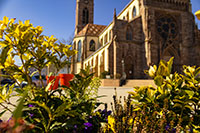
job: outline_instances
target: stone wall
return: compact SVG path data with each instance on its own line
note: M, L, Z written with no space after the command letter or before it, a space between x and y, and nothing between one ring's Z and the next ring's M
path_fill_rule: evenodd
M153 80L127 80L126 85L122 86L125 87L129 87L140 86L144 86L153 85L151 86L156 87ZM120 81L119 79L114 79L116 80L112 79L102 79L101 82L102 82L101 86L104 87L119 87Z

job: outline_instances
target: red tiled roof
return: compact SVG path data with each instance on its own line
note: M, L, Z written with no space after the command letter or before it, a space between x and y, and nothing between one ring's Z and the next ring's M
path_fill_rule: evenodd
M88 24L77 34L80 35L84 35L97 36L108 26L100 25L92 24Z

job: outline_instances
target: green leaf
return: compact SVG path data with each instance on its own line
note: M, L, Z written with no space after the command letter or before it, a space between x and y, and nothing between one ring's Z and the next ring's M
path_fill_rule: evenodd
M45 89L45 91L46 93L54 82L54 80L50 81L52 82L49 82ZM52 86L52 88L53 88L53 87Z
M182 103L183 105L184 102L178 99L174 99L173 101L175 102Z
M34 71L31 75L30 77L33 77L37 72L38 74L38 70L36 71Z
M63 113L64 115L63 110L65 113L67 108L69 111L70 107L71 109L72 103L71 104L67 102L65 102L57 108L54 114L54 117L58 117L63 115Z
M161 64L158 68L157 73L157 75L164 75L164 74L166 67L162 65Z
M60 122L55 122L51 125L50 130L52 130L56 127L61 126L63 124Z
M184 108L187 108L191 110L192 112L194 110L191 106L187 105L185 105Z
M10 50L9 46L7 46L3 48L1 54L1 61L0 59L2 65L3 64L4 64L6 60L9 49Z
M42 103L37 102L39 101L29 101L30 104L34 104L38 105L38 106L43 108L43 110L44 108L46 112L47 112L50 119L52 118L52 115L49 107L47 105L46 106L44 102Z
M200 67L199 67L195 70L194 75L195 77L199 75L200 73Z
M154 82L157 86L161 86L163 83L163 77L159 75L154 78Z
M194 91L186 90L184 91L189 95L190 99L193 97L194 93Z
M174 57L171 57L173 58L169 58L171 59L167 62L168 66L168 73L170 74L172 69Z
M16 120L21 117L22 113L22 110L24 106L23 105L24 101L28 94L27 89L24 93L24 94L19 103L17 107L13 113L13 116Z
M175 103L173 107L175 108L178 107L178 108L182 108L182 105L177 103L176 104Z
M176 87L181 87L183 83L183 82L182 78L180 78L177 80L176 80L175 84L176 82L175 87L178 88Z

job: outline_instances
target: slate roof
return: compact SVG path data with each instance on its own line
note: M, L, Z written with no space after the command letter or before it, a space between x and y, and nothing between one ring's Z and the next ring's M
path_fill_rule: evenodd
M78 34L78 36L83 35L95 36L99 36L99 34L108 26L103 25L89 24L87 24Z

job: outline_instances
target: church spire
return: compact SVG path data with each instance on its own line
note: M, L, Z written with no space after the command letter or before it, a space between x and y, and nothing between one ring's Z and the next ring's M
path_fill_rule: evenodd
M116 14L116 7L114 10L113 21L113 25L115 25L117 17Z
M113 19L116 19L117 18L116 13L116 8L114 8L114 14Z

